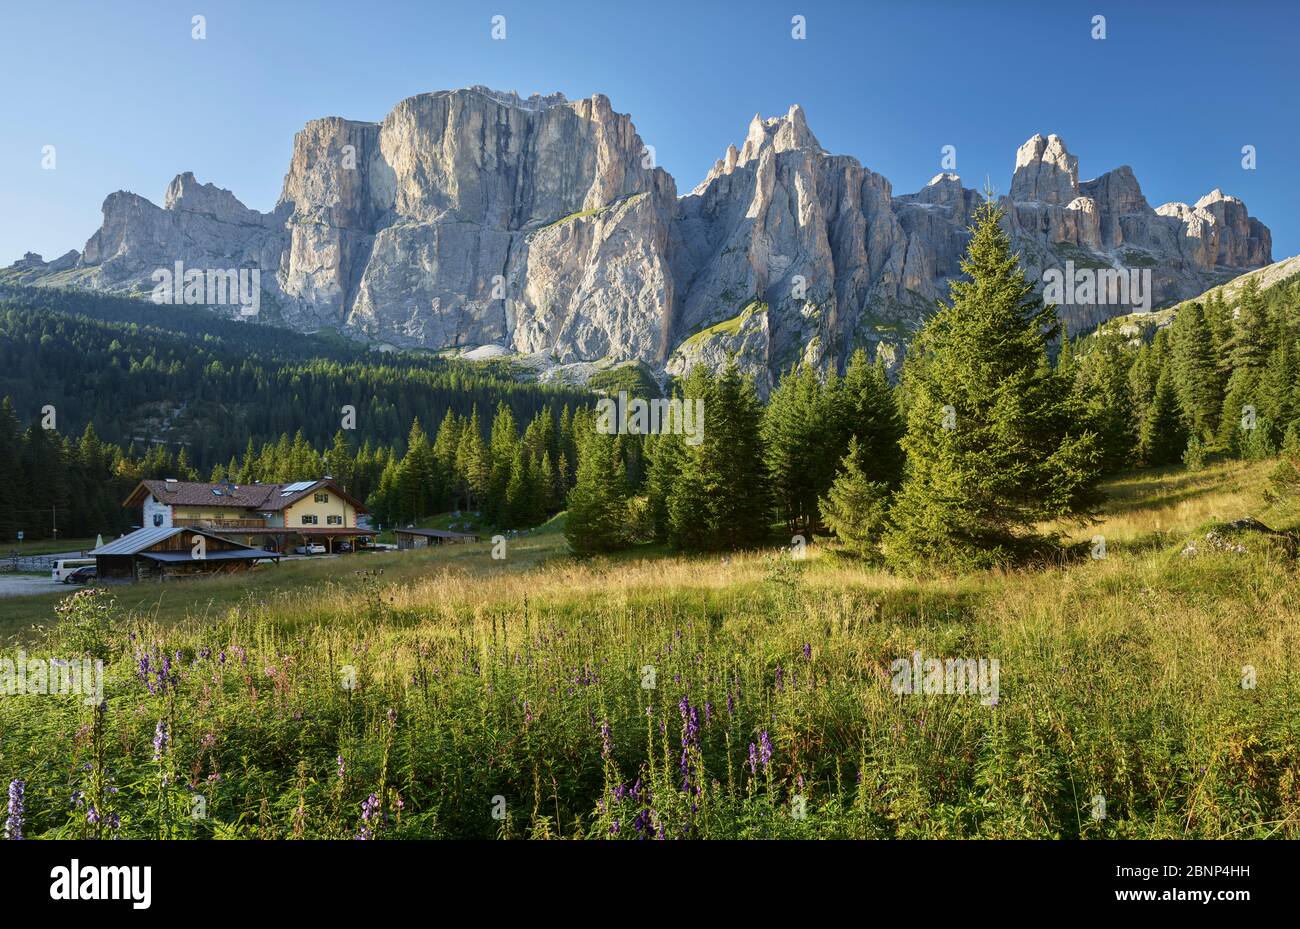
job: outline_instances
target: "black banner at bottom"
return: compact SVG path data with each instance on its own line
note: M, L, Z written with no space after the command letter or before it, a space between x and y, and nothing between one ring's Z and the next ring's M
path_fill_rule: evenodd
M222 898L255 902L259 916L373 912L376 902L447 894L476 896L497 914L515 908L535 914L540 903L609 901L635 888L691 891L730 887L775 910L843 897L859 906L894 906L901 898L940 914L961 903L989 904L1010 912L1046 903L1069 912L1136 909L1149 913L1165 910L1184 918L1193 907L1223 917L1256 905L1276 906L1296 898L1294 871L1295 842L987 842L523 843L462 843L408 842L296 843L0 842L0 864L6 900L23 911L34 906L84 913L110 910L127 919L176 914L193 915Z

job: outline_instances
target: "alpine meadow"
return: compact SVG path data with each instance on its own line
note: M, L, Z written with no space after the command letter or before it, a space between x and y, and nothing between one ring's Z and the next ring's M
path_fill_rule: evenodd
M698 12L720 55L773 62L722 87L644 91L613 75L649 48L674 48L664 67L699 66L695 36L668 43L660 16L689 33L695 10L568 12L499 12L464 3L438 21L435 65L365 50L356 87L325 89L369 118L318 117L323 90L277 62L286 94L224 86L203 57L170 93L240 97L260 118L240 133L250 155L154 136L142 172L185 158L240 180L261 207L186 171L169 182L161 205L117 187L135 180L97 132L23 111L22 137L56 139L20 173L0 157L0 185L28 242L86 242L52 260L2 238L16 260L0 270L0 824L4 840L964 840L1040 840L1011 854L1025 883L1064 888L1068 840L1152 840L1160 862L1241 866L1236 851L1300 838L1300 275L1293 201L1276 179L1291 142L1259 108L1205 127L1207 152L1176 159L1109 75L1089 93L1122 109L1102 122L1060 114L1090 161L1134 149L1128 164L1087 179L1060 135L1036 133L1016 149L1008 186L1009 142L1074 91L1045 78L987 113L1011 65L962 59L966 99L928 105L920 67L895 48L883 53L917 87L879 86L868 101L843 89L853 34L917 49L932 13L963 23L942 50L981 27L964 8L781 10L764 0L753 10ZM1225 60L1254 59L1242 13L1156 4L1164 15L986 9L979 16L1022 41L1067 43L1079 59L1223 32ZM210 14L85 13L113 36L127 22L173 66L263 28L240 4L214 4ZM372 863L306 845L306 875L382 881ZM1099 868L1069 875L1108 897L1137 858L1103 843ZM933 176L913 194L813 136L810 113L837 144L868 153L903 182ZM336 23L311 23L312 52L341 56L358 43ZM109 193L92 236L63 226L91 189ZM1151 83L1149 105L1179 108L1146 51L1133 76ZM55 846L71 900L78 859L105 864L83 845ZM520 68L549 91L525 97L479 83L512 81ZM1222 183L1194 202L1148 202L1150 192ZM646 115L639 126L600 91L600 76ZM741 134L714 119L771 104ZM918 135L890 107L942 120ZM956 173L958 150L969 169L991 178L974 191ZM315 17L268 12L267 30ZM56 30L48 14L28 13L25 29ZM973 866L970 881L992 881L997 862ZM265 175L289 155L282 186Z

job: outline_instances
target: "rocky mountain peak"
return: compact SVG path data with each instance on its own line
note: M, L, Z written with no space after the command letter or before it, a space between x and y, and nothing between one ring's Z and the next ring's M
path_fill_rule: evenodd
M516 108L524 109L536 112L553 106L562 105L569 102L563 93L557 92L546 95L542 95L535 93L524 99L515 91L503 92L481 85L474 85L461 91L451 91L450 93L466 92L477 93L487 97L500 104Z
M190 171L175 176L165 192L163 208L170 211L183 211L207 215L220 220L234 222L256 222L261 215L246 207L232 192L209 183L201 184Z
M1034 201L1065 206L1079 196L1078 171L1078 159L1069 153L1063 140L1053 133L1044 138L1041 134L1036 134L1018 148L1010 195L1012 200L1018 202Z
M1195 205L1195 209L1202 209L1219 202L1226 202L1241 203L1239 199L1225 195L1222 190L1216 187L1197 201Z
M738 165L743 165L755 159L765 150L769 149L777 153L795 150L805 150L819 154L825 153L808 126L803 108L795 103L789 109L786 115L765 119L756 113L751 121L746 138L736 160Z

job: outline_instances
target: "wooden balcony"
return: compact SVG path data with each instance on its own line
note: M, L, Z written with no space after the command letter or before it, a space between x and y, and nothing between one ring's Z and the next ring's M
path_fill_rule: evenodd
M173 526L219 530L258 529L267 528L266 520L259 518L216 518L212 519L182 518L173 518Z

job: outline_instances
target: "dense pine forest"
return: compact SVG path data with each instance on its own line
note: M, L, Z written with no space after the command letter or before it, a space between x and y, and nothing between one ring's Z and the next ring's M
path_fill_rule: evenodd
M7 397L0 420L0 540L13 540L20 529L28 539L119 532L131 524L119 503L140 478L296 480L332 473L363 499L376 495L376 513L387 522L424 516L431 507L454 506L453 490L469 505L481 506L494 487L503 501L512 461L495 470L467 462L474 481L458 488L424 465L421 424L455 428L458 444L464 422L480 426L478 441L465 443L467 456L487 447L494 421L505 410L512 424L548 420L555 428L546 438L553 487L538 499L548 501L564 492L563 477L575 457L570 443L567 460L557 432L573 411L591 402L589 391L521 382L512 372L495 366L417 355L380 353L332 335L308 335L216 317L204 310L151 304L94 294L7 287L0 291L0 397ZM416 449L405 469L398 466L413 445ZM533 504L513 507L533 517ZM420 491L410 490L416 473Z

